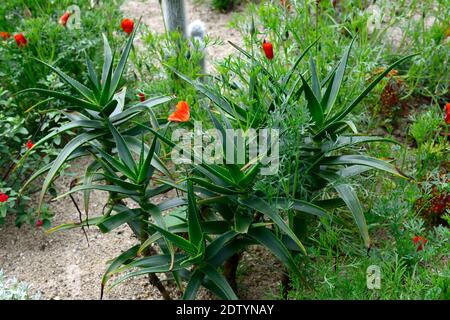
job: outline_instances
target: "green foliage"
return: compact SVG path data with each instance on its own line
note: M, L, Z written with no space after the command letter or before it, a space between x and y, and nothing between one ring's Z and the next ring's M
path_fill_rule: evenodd
M8 32L12 35L22 32L27 40L27 45L23 48L18 48L13 37L6 41L2 41L0 47L0 85L5 89L13 93L29 87L33 87L46 81L47 71L44 66L35 64L34 58L57 64L60 68L64 68L69 75L85 79L87 75L81 68L86 52L91 54L96 52L102 41L101 34L105 32L110 34L120 26L119 18L109 19L115 16L116 8L107 4L100 7L90 8L90 1L83 1L79 5L81 11L80 16L80 28L67 28L58 24L58 19L72 3L68 1L58 1L57 6L51 1L37 2L33 1L27 4L22 1L14 1L4 8L6 22L4 28L0 27L2 31ZM37 102L31 97L26 96L16 102L23 111L27 110ZM25 14L21 10L29 11L31 14ZM100 57L96 54L95 61ZM17 18L17 13L22 19Z
M413 119L413 123L410 128L410 135L414 138L418 145L423 145L426 141L434 139L436 132L436 128L438 128L442 121L438 115L434 112L430 110L430 111L420 114L417 118Z
M328 210L346 204L352 213L366 246L369 247L369 237L363 211L353 188L341 181L374 168L403 176L395 167L386 162L360 154L352 155L347 154L337 155L336 151L358 144L384 140L379 137L340 134L349 124L342 121L383 77L384 73L372 83L346 107L331 113L339 91L350 51L349 47L337 67L321 83L311 61L314 90L294 68L287 74L273 74L264 67L265 62L254 57L242 49L237 48L247 59L236 60L241 64L239 68L228 70L241 79L241 83L249 83L249 88L224 81L223 91L216 91L212 84L205 84L198 80L192 80L174 70L179 77L194 86L200 93L209 98L217 110L208 111L211 121L216 129L221 132L224 151L229 142L225 136L224 128L236 127L245 130L263 127L270 122L271 111L282 111L284 107L298 106L295 102L305 101L313 120L301 142L299 152L309 149L309 158L301 157L305 164L295 163L301 170L293 172L282 172L281 176L287 176L289 181L295 181L277 192L277 197L270 199L268 195L253 188L258 178L259 163L211 165L202 163L194 166L187 184L182 183L164 182L188 193L188 209L186 213L188 240L174 233L186 234L186 228L168 230L154 225L150 228L162 235L148 238L140 250L144 250L161 238L172 243L188 255L178 261L172 257L170 264L164 252L161 256L162 266L155 257L155 265L145 264L144 268L130 275L141 275L146 270L156 272L180 270L184 267L193 266L185 297L193 298L205 275L218 286L212 291L220 297L235 298L228 287L221 287L219 278L213 280L206 271L212 266L219 266L232 256L240 253L249 245L256 242L265 246L294 274L299 272L290 251L307 253L300 238L306 238L305 229L296 227L305 214L323 216L328 212L309 201L322 195L330 186L334 186L339 194L338 198L322 199L322 203L328 203ZM203 237L202 221L222 224L227 231L211 241L205 241L217 232ZM199 218L192 183L198 186L199 203L205 203L199 211L209 213ZM174 143L154 129L148 127L161 141L174 148ZM260 109L245 105L240 98L248 94L253 98L252 102ZM297 190L295 182L300 174L304 180L310 180ZM141 263L139 258L123 267L122 272ZM288 212L288 224L282 217L281 212ZM210 248L221 255L207 255ZM293 87L288 87L295 74L299 80L292 80ZM386 69L385 74L403 59ZM216 117L216 113L222 114L221 120ZM129 274L117 281L129 278ZM318 99L323 91L325 96ZM304 92L306 100L301 100ZM232 65L230 58L227 66ZM266 93L273 93L270 98ZM255 69L261 72L252 73ZM282 80L285 86L279 85ZM300 60L306 55L302 54Z
M70 189L55 200L82 191L84 212L77 208L81 221L53 227L50 232L94 225L105 234L123 225L128 225L139 241L110 262L101 282L102 293L133 277L148 276L164 297L169 296L157 274L163 273L183 291L183 299L195 299L203 286L221 299L239 299L233 272L242 253L254 245L264 246L282 263L293 280L295 298L414 298L426 296L435 299L448 299L448 273L430 271L433 260L441 261L448 250L448 229L440 227L429 230L413 210L419 185L411 184L404 170L419 178L444 161L448 145L441 129L442 117L438 111L428 112L414 119L409 132L418 144L416 169L414 153L401 148L394 139L357 131L367 125L367 103L376 99L380 84L392 69L399 69L413 89L417 78L411 69L437 59L427 45L428 38L415 37L414 41L423 41L423 54L413 59L412 46L397 52L380 47L382 31L368 32L370 19L361 3L352 12L353 0L336 9L329 3L308 1L292 3L292 7L275 4L250 5L247 17L233 22L242 31L243 47L230 42L235 52L217 65L218 75L205 75L200 67L204 54L198 43L191 43L177 34L158 35L148 31L143 38L147 50L135 50L133 43L139 23L128 39L111 35L119 23L113 19L97 24L94 19L117 10L116 6L102 6L87 14L83 24L88 30L67 30L44 17L55 12L49 1L43 1L28 8L43 15L22 21L20 27L27 26L28 47L16 48L12 40L1 43L3 69L0 84L10 90L22 90L14 97L3 93L2 107L9 111L0 116L1 138L9 142L1 151L14 173L22 171L28 179L16 184L1 181L0 190L11 196L0 208L0 221L5 215L5 208L17 210L18 200L44 174L37 212L47 227L51 215L45 203L45 196L62 170L77 158L85 157L91 160L83 175L72 181ZM205 129L216 128L222 141L217 163L197 162L178 166L166 158L176 145L169 136L178 127L191 128L198 120ZM269 144L268 153L280 148L279 168L275 175L262 175L267 157L250 160L250 152L234 148L232 154L244 156L244 163L230 164L223 158L232 142L224 130L235 129L249 137L253 131L264 128L279 129L279 145ZM175 97L190 104L190 120L177 126L166 119ZM366 268L373 264L379 265L385 278L383 292L369 291L366 286ZM89 206L91 190L108 191L109 197L100 215L90 217ZM436 69L433 76L422 83L433 88L433 101L441 101L441 73ZM261 49L264 38L274 46L274 59L267 59ZM444 40L437 25L432 32L434 47ZM419 251L412 238L423 235L429 242ZM25 150L23 142L31 136L38 140L30 150ZM387 173L401 179L381 181L376 171ZM51 146L63 141L61 151L52 153ZM103 41L103 57L97 54L98 41ZM144 101L135 103L137 92L145 94ZM170 190L177 195L160 201ZM135 65L127 71L129 59ZM221 6L230 3L223 1L214 3ZM445 261L437 266L445 271ZM7 10L22 10L20 5ZM373 70L381 65L380 71L374 74ZM120 50L113 49L125 42Z
M342 199L352 212L365 242L369 247L369 239L362 210L353 189L345 184L345 180L373 168L385 171L398 176L404 176L394 166L386 162L360 154L351 155L345 150L362 143L385 141L392 142L379 137L344 133L348 128L352 129L356 126L350 121L343 120L370 91L391 69L406 59L402 59L389 67L343 109L334 111L333 108L341 86L350 51L351 44L337 66L321 81L318 77L314 61L310 60L313 88L309 85L300 73L296 81L292 77L299 62L295 63L293 69L286 74L278 74L267 70L263 63L242 49L237 48L249 60L236 60L240 67L235 67L229 59L223 69L228 68L228 73L241 79L241 83L249 83L249 88L234 86L234 83L224 82L228 86L229 97L225 98L202 83L184 78L196 87L202 93L211 99L214 104L235 121L238 126L245 131L251 127L258 128L270 123L270 113L274 112L278 118L282 118L285 109L300 108L299 104L304 100L313 124L304 129L304 134L300 136L295 131L300 130L299 124L282 127L283 120L278 123L282 132L287 132L281 138L285 144L289 146L286 152L280 152L288 157L285 161L287 170L280 175L287 184L277 193L286 197L301 198L308 200L322 197L322 191L334 186ZM250 95L253 99L250 106L243 104L239 97ZM292 137L296 137L296 146L291 146ZM293 226L295 218L291 215L289 224ZM300 55L299 61L305 56L306 51ZM305 100L300 99L304 92ZM290 171L291 163L295 169ZM245 70L251 70L248 75ZM253 74L253 70L259 70Z
M37 191L34 187L21 196L17 194L22 185L32 174L35 168L47 165L57 154L55 150L61 143L60 137L47 139L46 143L35 147L25 161L21 161L28 139L33 143L64 123L65 118L60 111L66 103L50 99L42 100L35 95L15 95L18 91L32 87L43 86L58 90L63 89L63 82L53 75L49 75L46 65L36 63L36 58L64 68L69 75L82 79L87 79L87 72L81 69L86 53L95 53L101 41L101 32L111 33L120 26L120 21L117 17L117 7L109 5L91 8L91 1L84 0L77 3L81 11L80 29L63 27L58 23L58 19L73 2L67 1L34 1L12 0L0 7L0 31L11 33L11 37L5 40L1 37L0 46L0 81L1 141L1 191L9 190L10 200L7 211L17 213L16 224L20 225L24 222L34 223L36 219L33 208L29 206L29 195ZM27 41L27 45L21 48L16 45L13 34L23 33ZM46 226L50 214L40 216ZM98 60L97 54L93 60ZM15 169L20 161L20 167Z
M409 132L410 134L417 144L417 177L422 178L432 167L439 166L441 163L445 165L446 158L448 157L448 151L449 145L445 135L448 134L448 129L443 131L443 118L440 111L435 108L413 117Z
M115 66L113 52L105 35L104 38L104 59L102 69L102 73L98 76L90 58L86 56L86 61L89 78L89 88L48 63L38 60L56 74L74 90L78 93L78 97L66 94L58 91L39 88L31 88L21 91L20 94L35 92L43 94L52 98L58 99L70 103L66 108L66 116L70 122L53 131L36 143L35 148L57 135L78 128L83 129L85 133L80 133L70 141L66 145L53 162L34 174L23 187L22 191L31 182L47 171L48 173L43 185L39 200L39 209L42 204L46 192L61 167L69 160L91 153L96 154L96 141L102 145L106 154L110 153L113 145L112 139L117 140L123 144L123 140L114 127L130 120L142 112L156 105L170 101L171 97L159 97L147 100L132 107L125 109L125 98L126 87L122 87L121 81L125 66L131 50L136 28L131 35L121 53L120 58ZM119 153L126 163L125 167L121 166L131 175L134 170L133 161L129 150L123 146L118 149ZM133 132L133 127L128 129ZM88 144L88 149L84 146Z
M32 295L30 292L30 286L22 282L18 282L16 278L9 278L5 276L4 272L0 268L0 300L38 300L41 296L37 294Z
M8 92L4 91L0 93L0 141L3 141L0 145L0 192L7 194L9 198L7 202L0 204L0 224L3 223L7 213L12 213L16 215L16 225L19 226L26 222L34 224L36 217L29 205L30 195L36 191L36 186L33 186L28 194L21 196L17 193L22 185L33 172L36 167L42 166L48 164L52 158L56 154L54 146L60 142L53 140L35 149L30 155L20 168L16 168L21 158L26 152L28 143L33 143L38 132L29 132L25 126L27 120L16 112L17 107L13 102L12 98L8 98ZM39 127L43 130L43 124L58 122L54 115L50 115L45 122L43 118L39 119L40 122ZM44 221L51 217L51 213L45 210Z
M289 296L294 299L387 299L392 300L407 299L438 299L447 300L449 296L448 279L449 271L445 257L449 247L449 229L441 226L431 229L425 229L422 220L416 216L411 210L417 190L412 186L404 183L390 187L385 183L382 196L373 196L369 198L373 201L373 209L368 217L368 221L371 226L371 232L380 234L369 255L359 256L354 256L351 240L345 230L324 220L322 225L314 233L312 237L315 245L310 256L300 261L302 270L305 275L309 275L307 284L302 283L298 278L294 277L294 289ZM367 267L374 265L380 267L381 277L380 289L367 289ZM418 251L412 240L415 235L421 235L428 240L423 249ZM399 200L391 201L392 197ZM405 200L401 199L406 193Z
M231 10L236 3L236 1L234 0L212 0L212 2L211 4L213 8L218 10L225 11Z
M196 103L196 98L195 91L177 76L171 69L178 70L192 78L200 78L204 72L202 69L202 62L205 58L207 48L215 42L207 38L204 39L204 43L200 44L196 42L191 43L182 37L180 33L160 34L155 33L150 30L144 30L143 40L147 49L136 52L136 56L131 58L136 65L136 77L138 80L138 90L145 94L165 94L170 93L183 98L191 105ZM166 115L170 109L155 110L157 115Z

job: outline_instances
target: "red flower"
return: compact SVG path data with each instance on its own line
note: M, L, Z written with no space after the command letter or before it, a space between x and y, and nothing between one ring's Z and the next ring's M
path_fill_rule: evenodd
M37 227L41 227L43 225L43 221L40 219L39 218L36 222L35 226Z
M59 22L59 24L63 25L61 26L66 26L68 20L71 14L70 12L66 12L60 17Z
M190 111L188 103L185 101L181 101L177 103L176 109L173 113L169 115L168 120L168 121L177 122L185 122L189 121L190 115Z
M132 32L134 28L134 21L131 19L130 19L127 18L122 20L121 26L124 32L128 34L132 33Z
M413 240L415 246L417 247L417 251L421 251L422 250L424 245L426 244L428 240L425 238L421 236L415 236L412 238L412 242Z
M450 103L447 103L445 109L445 120L446 124L450 124Z
M26 145L28 150L32 148L34 145L31 140L28 140Z
M27 41L23 34L21 33L14 35L15 40L19 48L22 47L23 47L27 45Z
M9 196L7 194L0 192L0 203L6 202L8 200Z
M139 93L138 95L141 102L144 102L145 101L145 97L144 93Z
M262 46L262 47L267 58L267 59L272 60L274 56L273 49L273 47L271 43L264 40Z
M1 33L0 31L0 37L1 37L5 40L9 39L10 38L10 34L7 32L2 31Z

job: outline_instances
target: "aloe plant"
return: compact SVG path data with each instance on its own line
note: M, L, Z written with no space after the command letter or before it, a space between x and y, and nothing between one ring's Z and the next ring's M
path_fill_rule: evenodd
M370 238L362 207L355 189L347 180L375 168L397 176L408 177L388 161L371 157L360 152L351 154L352 147L371 142L396 143L382 137L363 135L346 131L357 127L347 117L351 112L389 71L414 55L402 58L390 66L361 92L348 106L337 110L336 102L341 88L353 40L336 67L322 81L319 77L314 60L310 58L310 71L302 73L296 70L314 42L301 54L290 71L282 75L275 74L253 55L234 45L248 60L248 64L237 63L240 67L232 70L240 81L230 82L226 81L220 82L225 88L222 92L214 86L192 80L177 72L180 77L195 87L199 93L210 99L217 108L215 112L222 114L221 121L215 119L210 110L211 120L215 127L223 132L222 121L228 127L240 128L245 131L252 128L260 128L270 123L271 112L292 108L304 100L312 120L308 130L303 134L295 151L287 152L287 162L291 163L295 170L280 173L289 183L286 189L279 185L278 196L269 200L268 195L254 192L253 187L258 177L258 166L248 164L243 166L229 165L198 165L189 180L196 184L201 198L200 202L228 223L233 231L248 239L249 244L255 241L268 247L293 273L297 270L289 251L307 252L300 240L307 237L304 215L324 216L329 211L346 206L352 214L365 246L370 249ZM274 224L283 236L279 239L274 235L272 227L264 227L259 224ZM325 191L335 188L335 197L325 199ZM246 248L245 244L236 246L232 254L236 255ZM250 106L242 103L242 95L250 95ZM288 212L288 223L283 220L281 212ZM253 233L257 230L262 234L260 239ZM284 136L282 140L292 140L293 136ZM312 85L304 78L308 75ZM171 143L159 135L167 144Z
M356 190L345 180L374 168L405 177L401 172L388 162L361 154L348 154L352 146L372 142L394 142L380 137L344 133L346 127L354 127L353 123L344 121L345 116L358 104L354 102L349 106L332 114L342 81L350 50L351 44L336 68L321 82L318 76L314 61L310 60L311 87L303 74L295 70L305 56L306 51L299 57L292 70L279 79L268 71L261 62L239 48L249 59L253 67L245 70L261 70L260 74L268 79L268 89L260 87L264 82L257 74L250 71L250 76L248 92L270 92L277 95L272 99L255 101L255 105L266 110L260 118L261 109L255 111L251 106L233 103L232 98L241 95L243 88L232 84L228 90L237 92L227 96L204 83L191 80L177 72L180 77L190 83L217 106L216 110L207 109L212 124L222 135L224 151L228 143L224 128L258 128L268 123L271 111L291 104L293 100L302 101L303 94L312 119L310 130L306 132L297 151L302 157L293 152L287 161L292 161L298 169L293 172L282 172L291 182L286 190L281 188L275 198L254 189L259 178L260 163L250 162L242 165L228 164L219 165L202 163L193 165L191 173L179 182L162 178L161 183L187 193L187 210L165 215L167 229L155 224L149 224L147 231L150 235L137 251L142 252L154 244L170 242L182 252L174 257L164 253L147 258L140 258L138 254L128 255L128 261L117 261L117 268L109 271L110 275L133 270L112 284L113 286L130 277L151 273L177 271L177 275L188 282L182 298L191 299L195 297L200 286L204 286L223 299L237 299L235 273L240 254L253 244L264 245L283 263L290 272L300 274L293 255L308 253L301 240L306 238L305 215L320 217L337 207L348 206L366 246L371 246L362 206L359 201ZM175 147L174 143L154 127L141 125L170 147ZM355 101L360 102L382 77L371 83ZM318 197L331 187L337 191L333 198ZM403 58L385 70L386 73L407 58ZM286 222L283 213L288 213ZM221 115L218 120L214 114ZM218 271L223 267L223 274Z
M356 192L346 179L374 169L405 177L394 165L381 159L372 158L361 152L354 153L353 146L374 142L395 142L381 137L354 134L355 125L345 118L391 69L409 57L401 59L389 67L346 107L338 108L337 102L353 40L336 67L322 81L311 57L309 72L297 71L314 42L298 57L290 71L284 74L276 74L255 56L234 45L248 60L244 66L235 71L242 81L235 82L221 81L224 91L219 90L220 86L192 80L174 70L182 78L213 102L206 109L211 124L222 136L224 152L231 142L227 137L225 129L238 128L244 131L261 128L271 124L272 113L279 114L288 108L295 108L304 103L311 120L295 143L292 152L292 128L284 128L281 139L289 169L279 173L288 184L279 186L276 194L268 194L255 188L260 176L261 163L251 159L242 164L209 164L194 161L182 177L174 176L165 166L158 156L161 143L173 149L176 144L165 136L170 123L161 125L152 112L152 108L170 101L171 96L157 97L127 108L124 103L124 91L120 86L120 81L131 47L134 31L123 51L117 67L113 68L114 57L105 37L105 58L101 81L95 72L91 62L87 60L90 84L85 86L53 67L48 66L65 80L81 97L73 97L58 92L37 88L26 90L42 93L69 103L65 113L71 122L45 137L36 146L56 135L76 128L82 131L68 143L54 162L36 172L31 181L48 171L41 194L40 202L62 165L80 156L91 156L93 160L82 179L60 198L81 191L85 193L85 211L88 212L89 192L95 189L109 192L110 198L102 215L55 227L52 231L95 225L103 232L108 232L124 224L128 224L141 242L112 260L101 281L102 293L132 277L149 275L151 283L157 287L166 299L172 298L156 274L165 273L183 289L182 282L188 282L182 294L184 299L194 299L201 285L222 299L238 299L235 275L240 255L251 245L258 244L266 247L292 273L300 275L294 256L308 254L308 249L303 240L307 238L305 216L316 217L326 216L336 208L346 206L352 214L366 247L370 247L370 239L362 207ZM152 197L165 193L176 188L178 196L157 204ZM151 118L150 125L132 119L146 110ZM249 105L243 103L242 95L248 96ZM330 187L335 189L334 196L328 197ZM125 199L131 200L136 206L127 206Z
M157 105L169 102L173 98L169 96L155 97L125 109L125 99L126 87L121 86L121 80L138 26L130 36L123 50L116 66L114 68L114 55L105 36L104 37L104 58L101 75L97 75L91 60L86 56L89 84L84 85L69 76L59 69L43 61L35 59L45 65L67 83L72 90L77 93L77 96L42 88L30 88L17 93L22 94L35 92L67 103L65 109L61 111L70 122L54 130L35 144L33 149L58 135L71 131L80 130L74 138L68 142L59 155L53 162L37 171L25 184L22 189L26 188L29 184L47 171L39 199L39 210L41 206L46 192L62 165L79 157L89 155L93 145L98 144L108 152L110 152L113 144L113 126L118 126Z
M248 65L230 70L241 79L240 83L248 83L248 88L233 82L223 82L231 97L239 97L246 93L253 97L251 106L235 102L212 87L179 74L181 78L191 84L202 94L209 98L226 116L236 126L245 129L262 127L270 123L270 112L294 107L297 102L301 102L301 96L304 95L307 108L312 120L312 124L302 138L302 142L296 151L290 153L293 157L287 160L295 164L297 170L288 177L292 182L287 191L279 190L288 198L295 198L305 194L304 190L296 189L295 180L308 181L309 188L306 192L306 200L312 198L329 186L334 186L338 194L337 198L325 202L328 208L333 202L336 206L347 205L353 216L366 246L370 247L370 241L361 205L358 200L356 192L350 185L345 183L345 179L358 175L371 169L381 170L402 177L407 177L389 162L362 154L347 154L351 147L359 144L375 142L396 143L394 141L380 137L357 134L355 124L346 118L352 111L384 77L391 70L415 54L400 59L388 67L361 92L356 98L343 108L336 110L336 102L341 88L352 45L356 39L353 39L339 62L322 81L319 77L314 60L310 59L310 71L302 73L296 70L312 46L316 44L317 40L311 44L303 51L290 70L285 74L281 75L273 73L266 68L263 61L259 61L255 56L232 43L234 47L248 59ZM309 85L305 78L307 74L313 85ZM290 135L285 139L293 139ZM348 133L348 128L353 131Z
M128 107L125 103L126 88L121 81L138 27L136 27L127 42L121 53L117 64L115 64L115 54L110 47L106 36L104 36L104 59L101 74L97 74L91 60L86 56L89 83L85 85L72 78L59 69L43 61L38 60L64 80L77 95L71 95L42 88L31 88L18 93L21 94L35 92L67 103L65 109L60 111L65 115L69 122L51 132L35 144L33 149L58 135L70 132L76 133L66 144L54 161L36 171L24 185L21 191L28 187L31 182L46 173L39 199L38 212L41 207L46 193L62 166L80 157L89 157L94 160L86 167L84 176L74 180L69 191L58 198L80 191L84 192L84 210L87 218L82 221L82 213L76 205L80 218L80 223L59 226L50 231L93 225L98 226L102 232L109 232L122 224L127 223L136 235L145 243L147 234L143 230L149 219L154 219L160 227L164 227L159 207L149 202L152 197L168 191L170 187L151 189L150 182L155 170L170 177L170 173L157 155L159 147L155 139L149 148L137 124L129 125L133 119L144 112L154 117L150 108L172 101L173 97L169 96L155 97ZM95 189L109 192L110 197L101 216L89 219L89 208L90 192ZM170 298L157 277L153 275L149 280L159 288L164 297ZM129 197L139 204L139 209L129 209L122 200ZM166 247L173 256L173 249L169 241ZM152 254L147 249L145 255ZM117 128L126 126L122 131ZM133 160L138 155L138 161ZM167 204L165 210L171 207Z
M194 298L200 285L204 286L221 298L232 299L238 298L232 280L225 274L219 273L219 268L226 264L228 259L244 250L251 244L261 244L268 247L292 272L299 272L291 254L282 241L275 236L274 226L289 238L291 245L304 252L304 246L277 212L281 209L287 209L288 200L280 197L276 206L269 205L266 197L255 194L253 188L259 169L259 164L249 164L238 167L234 165L222 166L203 164L194 167L195 173L178 182L168 178L158 179L162 188L174 187L188 196L171 199L171 205L187 205L187 210L169 212L161 218L165 223L149 223L146 233L149 235L139 248L131 250L126 260L120 259L111 265L115 266L105 274L106 279L118 273L133 270L112 283L111 288L132 276L165 272L174 274L176 281L186 280L188 284L183 296L186 300ZM326 214L324 209L301 200L293 202L294 207L311 214L318 215ZM171 147L176 145L156 128L141 124L140 126L151 132L159 139ZM155 244L160 247L161 254L149 258L139 256ZM183 254L170 255L164 247L169 243L178 248ZM223 130L219 122L212 118L219 130ZM200 207L202 214L198 213Z

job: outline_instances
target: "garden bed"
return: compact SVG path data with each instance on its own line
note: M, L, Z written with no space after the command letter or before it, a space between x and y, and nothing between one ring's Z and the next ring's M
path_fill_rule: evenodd
M0 225L0 267L4 269L7 275L15 277L31 285L31 293L40 293L42 299L98 299L100 295L100 282L109 261L138 242L131 230L124 225L113 233L103 234L96 227L86 228L87 241L85 234L79 229L48 234L42 229L27 225L17 228L11 215L4 225ZM242 276L239 287L243 299L257 299L272 298L277 295L280 277L280 267L268 251L257 247L243 257ZM205 4L197 6L188 0L188 15L194 19L199 19L205 23L210 37L220 38L227 33L227 39L236 43L241 42L237 32L227 27L232 13L226 14L213 10ZM143 16L143 23L156 32L164 32L158 1L139 1L129 0L124 2L121 8L125 16L137 19ZM104 299L163 299L156 288L152 287L146 277L128 280L126 284L117 287L105 295ZM53 226L78 221L78 213L69 197L51 203L50 211L54 213ZM68 191L72 178L81 176L88 160L82 159L75 162L69 170L57 181L56 188L62 193ZM209 47L208 62L210 66L212 58L219 60L230 54L234 50L227 42ZM105 193L94 191L89 209L94 217L101 212L108 197ZM73 197L81 204L82 198L79 194ZM203 298L213 298L206 292L202 293ZM271 273L270 277L264 276Z
M202 20L208 37L203 38L203 25L196 22L195 33L166 32L158 1L119 1L103 4L81 0L83 12L82 29L75 26L76 11L66 11L65 3L56 11L48 1L29 8L19 0L7 5L4 21L0 19L0 125L1 151L0 190L0 270L27 283L45 299L164 299L277 299L449 299L450 206L449 139L450 119L448 49L450 38L449 15L442 1L358 2L357 6L342 1L265 1L238 5L231 14L211 9L209 1L186 1L188 21ZM11 11L23 18L13 37L2 29L11 28ZM189 162L181 161L179 133L189 144ZM269 129L272 144L253 133ZM234 144L242 132L247 140L242 149ZM178 1L171 2L171 17L177 17ZM371 288L369 269L379 276ZM261 144L256 157L253 143ZM236 163L235 155L245 158Z
M104 234L94 227L86 228L87 240L82 230L78 229L47 234L43 229L26 225L20 228L15 227L13 219L8 219L5 225L0 226L0 265L7 276L14 276L30 285L32 293L40 293L42 299L99 299L101 279L108 265L108 261L114 258L138 241L129 228L122 226L112 233ZM240 275L239 290L244 299L264 299L276 297L280 279L280 266L267 250L255 247L243 259ZM150 285L147 277L134 278L121 285L117 286L105 295L104 299L163 299L158 290ZM58 225L78 221L78 213L69 197L51 203L50 209L55 215L53 224ZM83 168L87 161L82 159L73 164L71 168L57 182L57 187L60 192L67 191L71 180L76 176L80 176L83 172L76 168ZM91 215L96 217L100 213L107 199L105 192L95 191L90 202ZM201 296L208 299L213 298L205 291ZM73 197L81 204L82 198L79 194ZM172 285L173 292L180 294ZM175 195L171 193L168 197Z

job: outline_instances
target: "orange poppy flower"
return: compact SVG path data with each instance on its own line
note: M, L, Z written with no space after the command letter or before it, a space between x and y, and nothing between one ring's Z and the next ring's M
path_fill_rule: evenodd
M1 37L5 40L9 39L10 38L10 34L7 32L2 31L1 33L0 31L0 37Z
M190 117L190 109L188 103L185 101L181 101L176 105L176 109L173 113L169 115L168 120L168 121L177 122L185 122L189 121Z
M262 47L267 58L267 59L272 60L274 56L273 47L271 43L265 40L264 39L262 46Z
M122 20L121 26L124 32L128 34L132 33L132 32L134 28L134 21L131 19L126 18Z
M27 41L25 37L22 33L20 33L15 35L14 36L15 40L18 47L23 47L27 45Z

